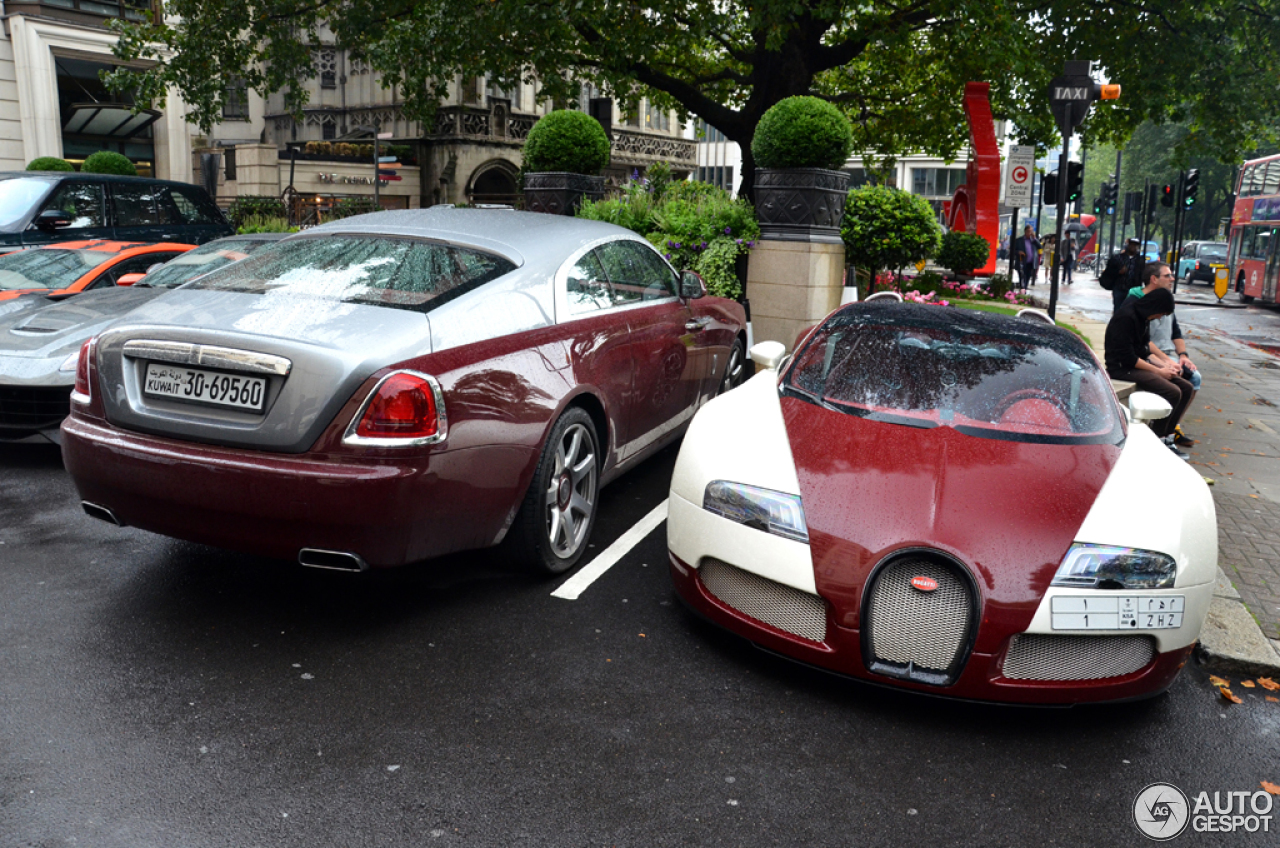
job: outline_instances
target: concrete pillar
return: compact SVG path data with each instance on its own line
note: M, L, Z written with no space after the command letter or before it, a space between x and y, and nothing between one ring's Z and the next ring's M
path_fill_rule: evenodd
M754 341L776 340L783 343L790 352L799 333L815 324L840 305L843 285L844 245L840 243L762 239L752 250L748 267L747 295L750 301Z

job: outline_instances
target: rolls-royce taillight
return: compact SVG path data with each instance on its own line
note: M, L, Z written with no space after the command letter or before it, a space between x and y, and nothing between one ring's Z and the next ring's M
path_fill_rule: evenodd
M93 351L94 339L90 339L85 341L81 347L76 368L73 392L81 396L80 401L85 402L91 399L91 387L89 373L90 360Z
M438 383L430 376L410 371L398 371L387 376L376 386L344 438L346 443L394 445L410 443L418 444L436 442L444 438L446 427L443 397Z

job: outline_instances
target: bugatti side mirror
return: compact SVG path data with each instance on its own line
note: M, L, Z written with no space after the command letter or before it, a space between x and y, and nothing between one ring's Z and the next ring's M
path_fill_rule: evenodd
M72 224L72 217L67 213L58 209L49 209L40 213L35 220L36 227L42 230L53 230L68 227Z
M776 370L786 356L785 346L781 342L773 341L763 341L752 346L749 352L750 359L765 369Z
M1146 422L1163 419L1172 413L1172 406L1163 398L1155 394L1147 392L1134 392L1129 397L1129 408L1133 420Z
M121 276L117 281L117 286L132 286L146 275L142 273L129 273Z
M692 300L702 298L708 293L705 284L700 275L691 270L685 270L681 273L680 288L680 296L687 300Z

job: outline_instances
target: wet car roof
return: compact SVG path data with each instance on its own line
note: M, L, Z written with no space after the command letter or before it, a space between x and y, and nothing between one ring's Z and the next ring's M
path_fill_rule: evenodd
M531 260L553 260L558 264L577 246L608 237L622 235L639 238L634 232L608 223L551 214L507 210L458 208L436 206L425 209L379 212L340 220L307 230L301 236L341 232L375 235L393 235L439 239L501 255L519 266Z

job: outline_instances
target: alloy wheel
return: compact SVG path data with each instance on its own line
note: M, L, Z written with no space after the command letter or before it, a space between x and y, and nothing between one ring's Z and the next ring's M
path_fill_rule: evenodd
M574 555L584 542L591 523L597 495L597 463L592 438L584 424L575 422L566 429L555 446L555 463L545 494L547 538L555 555L563 559Z

